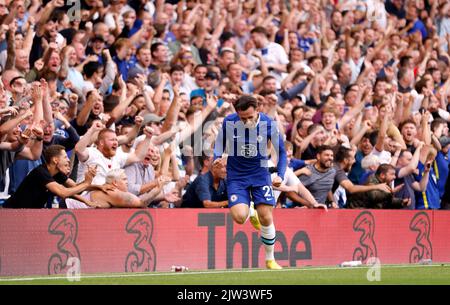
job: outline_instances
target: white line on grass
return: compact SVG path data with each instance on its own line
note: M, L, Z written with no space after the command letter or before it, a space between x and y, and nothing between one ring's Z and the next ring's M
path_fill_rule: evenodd
M365 265L357 267L312 267L294 268L290 268L279 270L257 269L223 270L214 270L179 272L169 272L171 273L164 272L122 273L99 275L81 275L81 279L108 278L144 277L153 276L167 276L190 275L215 274L238 273L274 272L306 271L329 270L338 270L361 269L368 268L371 266L363 266ZM24 281L47 280L63 280L68 278L65 276L43 276L41 277L6 278L0 278L0 282ZM441 267L444 265L438 264L431 265L385 265L381 268L409 268L432 267Z

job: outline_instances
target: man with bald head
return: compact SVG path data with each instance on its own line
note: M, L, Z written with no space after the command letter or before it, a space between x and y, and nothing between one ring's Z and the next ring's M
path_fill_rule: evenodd
M15 67L18 71L24 75L25 75L30 71L29 56L25 50L23 49L17 49L16 52L15 63Z
M107 45L109 45L110 37L111 35L108 27L107 24L106 24L102 22L98 22L100 23L96 23L93 28L94 33L94 37L97 36L99 36L103 38Z
M10 85L11 80L12 80L17 77L21 76L21 73L18 71L14 69L9 69L11 70L6 70L2 73L1 77L4 87L7 91L11 92L12 89Z

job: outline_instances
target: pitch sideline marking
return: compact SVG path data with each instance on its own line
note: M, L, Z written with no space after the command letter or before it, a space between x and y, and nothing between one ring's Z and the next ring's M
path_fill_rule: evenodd
M364 269L371 266L360 266L358 267L317 267L295 268L291 268L279 270L256 269L226 270L203 271L183 272L168 272L146 273L123 273L99 275L81 275L81 279L102 278L116 278L158 276L166 276L189 275L212 274L241 273L270 272L278 272L301 271L334 270ZM48 280L56 280L67 279L67 276L55 276L49 277L35 277L13 278L0 278L0 282L21 281ZM386 265L383 267L392 268L409 268L432 267L442 267L443 265L439 264L435 264L433 265ZM444 265L444 266L448 267L448 265Z

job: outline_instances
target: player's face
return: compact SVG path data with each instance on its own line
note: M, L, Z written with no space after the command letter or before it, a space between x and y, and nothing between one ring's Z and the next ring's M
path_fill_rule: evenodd
M238 114L240 119L244 124L246 128L255 128L258 118L258 113L254 107L250 107L246 110L237 111Z

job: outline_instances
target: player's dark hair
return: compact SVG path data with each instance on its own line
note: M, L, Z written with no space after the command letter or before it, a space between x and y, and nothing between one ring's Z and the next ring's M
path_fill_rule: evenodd
M423 92L423 88L426 88L428 79L426 78L422 78L422 79L418 81L415 85L415 89L418 93L422 93Z
M258 104L257 99L254 97L250 95L242 95L236 102L234 105L235 110L238 111L244 111L252 107L256 109Z
M46 163L46 164L50 164L52 158L58 156L61 152L61 151L65 150L65 147L61 145L56 145L56 144L54 145L50 145L44 152L44 159Z
M314 60L318 59L322 61L322 60L321 56L312 56L310 57L309 57L307 61L308 63L309 66Z

